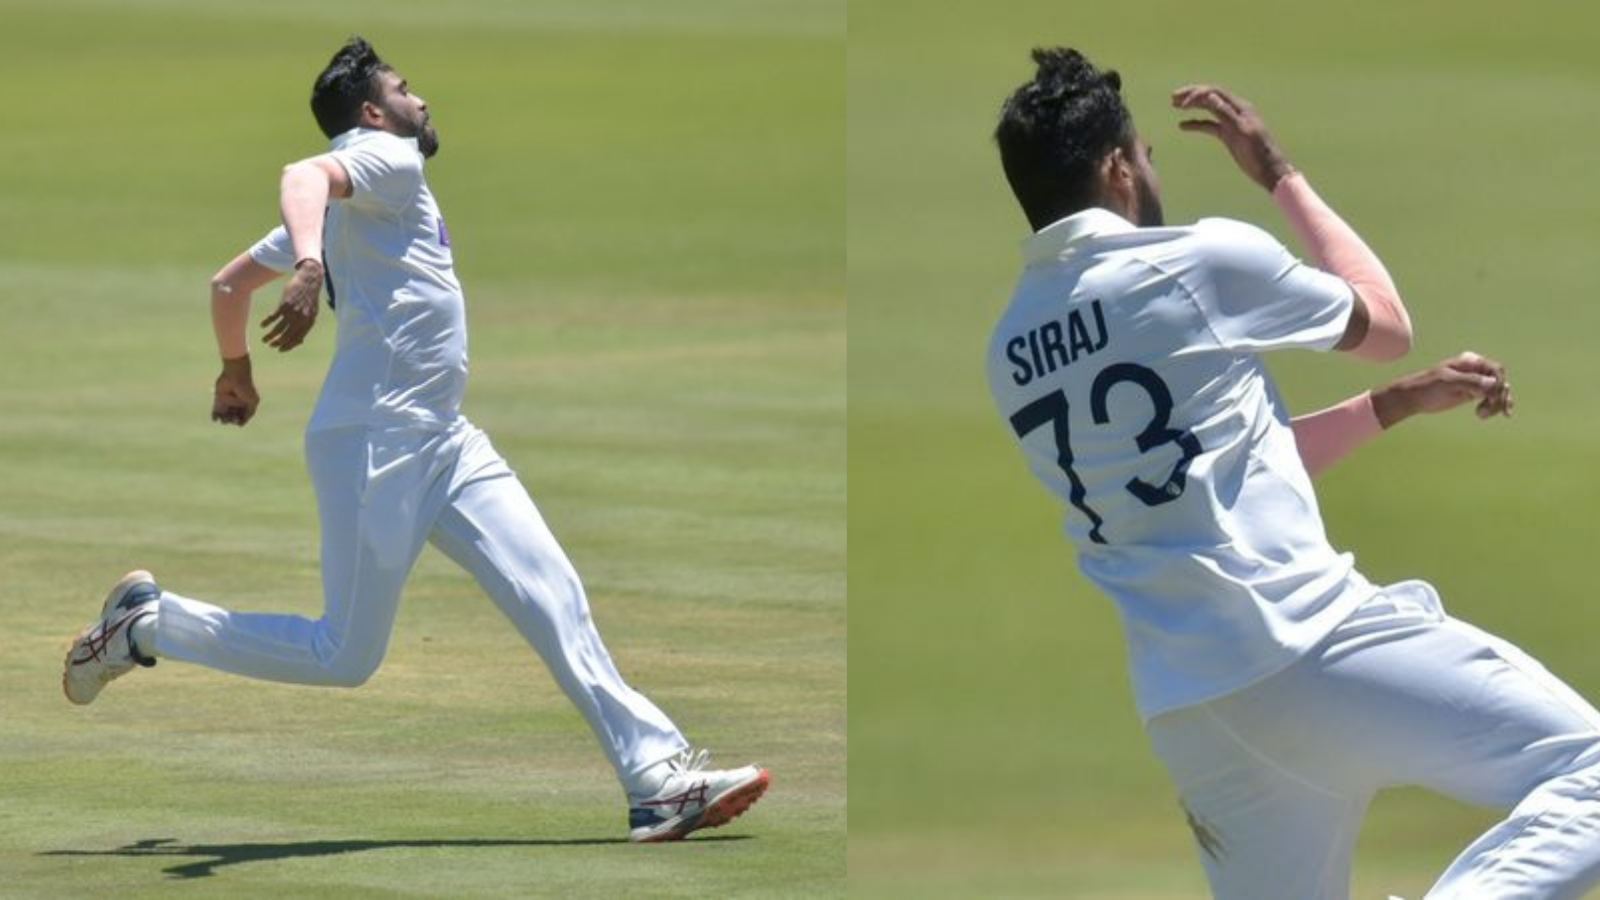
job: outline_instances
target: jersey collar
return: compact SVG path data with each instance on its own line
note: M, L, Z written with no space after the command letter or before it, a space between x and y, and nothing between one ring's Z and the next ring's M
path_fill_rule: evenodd
M384 134L388 133L381 130L362 127L358 126L336 136L330 141L330 150L337 151L345 148L372 135ZM418 150L418 139L414 137L408 138L395 137L403 141L414 150Z
M1060 258L1074 243L1089 238L1135 230L1135 226L1124 218L1103 208L1094 207L1086 209L1057 221L1038 231L1023 243L1023 254L1028 264Z

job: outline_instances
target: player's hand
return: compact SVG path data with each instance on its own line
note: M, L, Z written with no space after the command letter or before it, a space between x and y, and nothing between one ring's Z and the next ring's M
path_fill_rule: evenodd
M1215 118L1190 119L1180 122L1180 130L1210 134L1222 142L1242 171L1254 181L1270 192L1282 178L1295 171L1271 135L1261 117L1250 103L1220 87L1209 85L1189 85L1177 89L1172 96L1172 105L1177 109L1207 111Z
M215 382L212 415L212 420L222 424L232 424L243 427L253 416L260 402L252 378L250 359L247 355L233 359L224 359L222 372Z
M1374 408L1383 427L1387 428L1414 414L1443 412L1476 400L1475 413L1481 420L1500 415L1510 417L1514 408L1514 395L1504 366L1499 362L1472 352L1465 352L1425 370L1405 376L1372 392Z
M300 345L314 324L318 313L325 272L321 262L314 259L305 259L297 263L293 275L286 285L279 307L261 322L261 327L269 329L263 338L264 343L285 352Z

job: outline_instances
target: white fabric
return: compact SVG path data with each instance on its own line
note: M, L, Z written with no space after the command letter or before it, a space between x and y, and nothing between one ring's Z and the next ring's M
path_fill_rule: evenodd
M538 653L594 731L627 789L643 771L689 746L674 724L654 704L624 683L592 623L581 582L522 486L482 433L459 415L467 370L464 300L454 273L448 233L424 177L416 141L360 127L333 139L331 154L351 177L352 197L330 203L324 224L326 264L338 319L337 349L306 435L306 452L321 517L324 614L316 620L290 615L237 613L167 591L160 602L155 649L162 655L256 678L296 683L353 686L373 675L384 655L404 582L426 539L470 571ZM293 246L281 225L249 250L258 263L281 272L294 264Z
M317 430L357 425L422 427L437 430L447 427L458 417L467 379L467 338L463 295L453 269L453 258L443 217L426 183L416 142L383 131L358 128L334 138L330 155L344 167L352 182L352 197L330 203L324 225L325 260L338 322L337 349L308 428ZM292 267L295 253L286 230L280 225L249 250L253 260L279 272Z
M624 783L643 770L689 746L668 716L623 681L594 626L580 580L521 484L480 430L461 419L451 430L345 428L308 433L305 447L321 518L324 612L320 620L281 614L236 613L167 591L159 601L156 650L162 656L251 677L291 683L337 686L359 686L376 671L385 653L404 582L426 539L470 572L543 660L565 693L585 717Z
M1220 900L1343 900L1348 897L1351 853L1367 803L1378 789L1401 785L1421 786L1470 803L1513 810L1462 854L1427 895L1434 900L1547 900L1577 898L1600 881L1600 713L1515 646L1447 615L1430 585L1412 580L1383 589L1292 667L1227 697L1159 715L1146 724L1151 740L1179 787L1214 894Z
M1037 478L1066 503L1065 530L1077 546L1080 569L1118 604L1127 634L1135 693L1143 717L1224 695L1290 665L1373 592L1348 556L1328 545L1311 483L1298 454L1285 406L1258 353L1282 348L1330 349L1342 336L1353 302L1348 284L1298 262L1266 232L1240 222L1209 218L1189 227L1137 228L1106 210L1090 209L1044 228L1026 244L1026 267L988 347L988 375L994 398Z

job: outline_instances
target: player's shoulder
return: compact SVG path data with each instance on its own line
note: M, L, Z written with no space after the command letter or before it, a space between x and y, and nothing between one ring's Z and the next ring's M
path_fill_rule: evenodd
M1206 245L1214 245L1273 248L1282 247L1277 238L1263 228L1245 221L1223 217L1210 217L1200 219L1190 227L1190 232L1196 241Z
M1280 251L1282 247L1278 240L1262 228L1240 220L1221 217L1207 217L1187 225L1168 225L1140 228L1114 238L1109 249L1125 251L1139 257L1168 264L1184 257L1208 258L1243 253Z
M1262 265L1278 266L1288 251L1276 237L1261 227L1240 220L1222 217L1202 218L1187 228L1185 237L1180 241L1182 252L1193 257L1201 266L1218 266L1226 269L1253 268Z
M375 156L385 159L397 165L420 168L422 159L414 138L404 138L389 132L378 129L361 128L336 141L333 151Z

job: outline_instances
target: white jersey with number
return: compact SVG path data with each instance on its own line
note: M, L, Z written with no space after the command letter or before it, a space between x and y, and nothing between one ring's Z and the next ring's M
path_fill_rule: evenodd
M337 347L308 431L354 425L407 426L439 431L457 420L467 378L467 346L464 298L454 272L448 231L423 175L423 160L415 141L378 130L356 128L333 139L331 153L349 175L353 195L330 203L324 225L325 260L338 322ZM287 230L280 225L249 250L254 261L278 271L291 269L295 257Z
M1190 227L1138 228L1106 210L1090 209L1052 224L1027 242L1025 269L989 345L987 368L994 399L1036 476L1065 503L1065 529L1077 546L1080 570L1117 603L1127 633L1136 699L1144 718L1224 695L1280 670L1308 651L1374 591L1326 538L1312 485L1300 459L1285 406L1258 353L1285 348L1330 349L1343 334L1354 299L1345 281L1298 262L1280 243L1258 228L1227 219L1205 219Z

